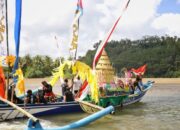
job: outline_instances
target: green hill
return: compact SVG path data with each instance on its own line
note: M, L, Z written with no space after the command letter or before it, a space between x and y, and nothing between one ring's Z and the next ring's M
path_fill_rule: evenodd
M137 68L142 65L147 64L147 71L145 75L147 77L180 77L180 38L176 37L164 36L160 37L156 36L146 36L141 39L137 40L134 40L126 39L119 41L110 41L107 45L105 49L107 51L108 55L109 56L114 68L115 68L118 75L120 76L121 74L121 69L125 67L129 69L133 68ZM79 57L80 60L86 63L91 66L92 65L92 61L94 57L97 46L98 47L99 43L95 43L94 46L94 50L89 50L84 57Z

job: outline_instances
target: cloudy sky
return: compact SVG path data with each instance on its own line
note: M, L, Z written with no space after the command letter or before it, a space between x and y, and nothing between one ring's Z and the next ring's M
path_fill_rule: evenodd
M22 11L22 24L21 37L20 56L23 56L27 54L31 54L33 56L38 54L41 55L46 55L50 56L54 58L61 56L67 57L69 54L68 52L72 30L71 26L73 19L77 0L23 0ZM123 38L138 39L145 35L163 35L167 34L171 36L176 35L180 37L180 0L131 0L131 2L126 13L124 14L110 40L119 40ZM105 34L107 33L114 22L120 13L124 4L127 0L83 0L83 15L80 20L79 41L78 51L78 55L85 55L86 51L93 48L93 44L104 38ZM15 12L15 0L8 0L9 28L9 35L10 53L14 55L14 41L13 37ZM57 41L54 39L54 35L58 37ZM60 48L57 48L57 42L58 42Z

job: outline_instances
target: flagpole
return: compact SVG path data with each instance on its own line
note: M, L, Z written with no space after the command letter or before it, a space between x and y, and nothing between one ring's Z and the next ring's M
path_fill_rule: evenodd
M9 56L9 46L8 33L8 0L5 0L5 8L6 22L6 38L7 52L7 56ZM10 67L8 62L8 66L7 79L6 92L6 96L8 100L8 96L9 82L9 73Z

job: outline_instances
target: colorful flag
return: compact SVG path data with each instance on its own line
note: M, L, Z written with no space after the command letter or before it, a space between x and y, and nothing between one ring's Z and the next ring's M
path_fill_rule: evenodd
M70 51L71 57L75 59L76 58L76 54L78 41L79 26L79 20L83 13L83 11L82 0L78 0L77 4L77 8L75 12L75 17L74 18L72 26L73 24L73 31L71 43L70 47Z
M117 20L116 20L114 24L108 33L105 38L100 44L96 52L95 56L93 60L93 69L95 69L96 64L98 61L101 55L103 50L107 44L107 43L115 29L119 21L123 15L127 8L129 4L130 0L128 0L122 12L119 16Z
M79 98L81 99L79 100L83 100L87 95L89 91L89 86L87 80L85 80L82 85L77 96Z
M18 77L18 78L17 82L16 87L18 90L18 95L23 95L25 92L25 86L23 73L21 69L19 69L21 68L17 69L15 74L14 75Z
M22 4L22 0L16 0L16 15L15 20L14 35L15 42L16 52L16 58L14 66L14 73L18 68L19 52L20 42L20 38L21 24L21 14Z
M147 64L146 64L142 66L137 69L132 68L131 71L136 75L143 75L144 74L146 70Z
M0 65L0 97L5 98L5 91L6 89L5 90L6 83L4 74L3 69Z
M16 54L16 58L13 70L13 73L17 72L16 71L19 67L18 68L19 60L19 54L20 40L21 23L21 14L22 4L22 0L16 0L16 15L15 20L14 35L15 42ZM18 77L14 77L14 81L16 82L17 78Z

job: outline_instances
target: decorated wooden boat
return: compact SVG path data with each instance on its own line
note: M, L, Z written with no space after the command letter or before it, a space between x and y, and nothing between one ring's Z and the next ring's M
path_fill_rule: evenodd
M60 102L44 104L26 104L28 105L21 104L17 104L17 105L31 114L37 117L51 115L64 114L68 114L73 113L82 112L82 110L78 102L74 101L75 102ZM0 104L0 121L3 121L13 119L23 118L24 116L24 115L12 107L6 104Z
M35 117L20 107L13 103L1 97L0 96L0 101L1 101L8 104L10 106L15 109L20 113L28 117L29 117L28 123L27 124L27 128L26 126L25 130L66 130L78 128L86 125L94 121L96 121L96 120L109 114L113 111L114 111L114 108L112 106L106 107L108 108L103 109L100 111L95 113L80 120L73 123L71 123L67 125L59 127L53 128L46 128L42 127L42 126L39 120Z

